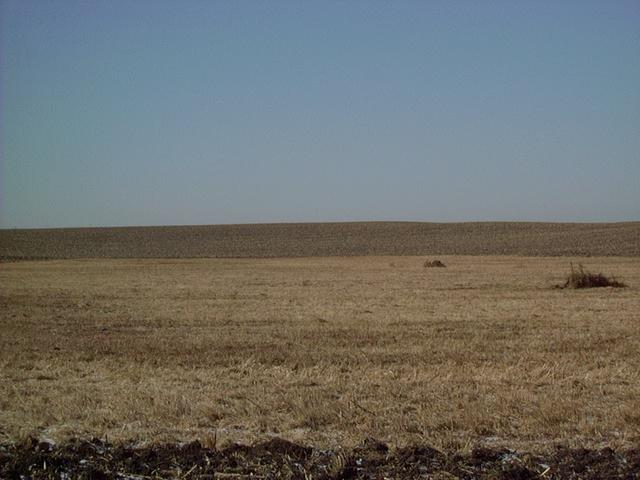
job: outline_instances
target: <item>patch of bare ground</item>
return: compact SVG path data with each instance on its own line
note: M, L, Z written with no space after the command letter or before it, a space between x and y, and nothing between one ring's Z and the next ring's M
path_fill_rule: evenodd
M57 258L254 258L383 255L513 255L538 256L640 256L640 222L604 223L545 223L523 222L433 223L407 222L358 222L354 223L318 223L143 227L60 229L0 229L0 261Z
M55 445L30 438L20 445L0 446L0 475L7 478L57 479L62 478L121 479L144 479L148 478L209 480L214 479L357 479L389 478L475 479L479 478L496 479L625 479L636 478L640 468L640 449L615 452L609 448L594 450L557 448L545 455L536 455L505 449L477 448L465 453L455 452L445 453L426 446L418 446L390 449L388 445L369 439L352 449L314 449L276 438L250 446L234 445L219 449L204 446L199 442L138 447L124 444L114 446L98 439L86 441L74 439L62 445Z

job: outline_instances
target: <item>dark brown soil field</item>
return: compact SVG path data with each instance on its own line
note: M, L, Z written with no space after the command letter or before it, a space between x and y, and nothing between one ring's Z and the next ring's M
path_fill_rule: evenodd
M479 223L362 222L358 223L315 223L149 227L92 228L70 229L24 229L0 230L0 259L7 260L82 258L162 258L243 257L247 258L384 255L513 255L536 256L640 256L640 222L606 223L531 223L520 222Z
M8 478L56 479L65 478L110 479L215 479L324 479L479 479L636 479L640 468L640 451L635 449L619 452L604 448L598 450L557 448L544 455L533 455L506 449L499 450L478 448L464 454L442 452L427 446L404 447L392 450L384 443L368 440L352 450L326 450L314 449L276 438L269 441L251 446L235 445L221 449L204 447L197 441L181 445L169 444L134 448L126 445L114 446L97 439L86 441L73 440L61 446L28 438L23 445L0 446L0 476Z

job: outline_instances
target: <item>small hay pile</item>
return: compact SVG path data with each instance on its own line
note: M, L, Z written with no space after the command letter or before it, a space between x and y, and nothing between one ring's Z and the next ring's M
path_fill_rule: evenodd
M429 261L430 260L425 261L424 266L426 268L439 268L446 267L446 265L442 262L441 261L436 259L437 260Z

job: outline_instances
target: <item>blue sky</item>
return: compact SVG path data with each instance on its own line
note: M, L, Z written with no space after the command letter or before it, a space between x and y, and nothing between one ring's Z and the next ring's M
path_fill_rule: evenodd
M0 227L42 227L371 220L466 221L501 220L582 221L640 220L640 1L352 1L348 2L264 1L0 1Z

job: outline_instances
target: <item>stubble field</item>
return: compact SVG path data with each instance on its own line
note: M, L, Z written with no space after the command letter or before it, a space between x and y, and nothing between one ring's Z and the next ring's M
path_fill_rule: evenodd
M319 446L354 446L369 436L397 446L424 443L448 450L481 444L537 450L555 443L577 446L629 446L640 439L640 357L639 316L640 258L588 258L587 267L616 275L632 286L621 289L562 290L551 288L564 280L571 258L480 257L440 256L448 268L423 268L423 257L380 257L273 259L117 260L76 260L3 264L0 271L2 326L0 342L0 440L16 441L31 435L59 440L75 436L127 440L160 441L216 438L219 444L278 437Z

